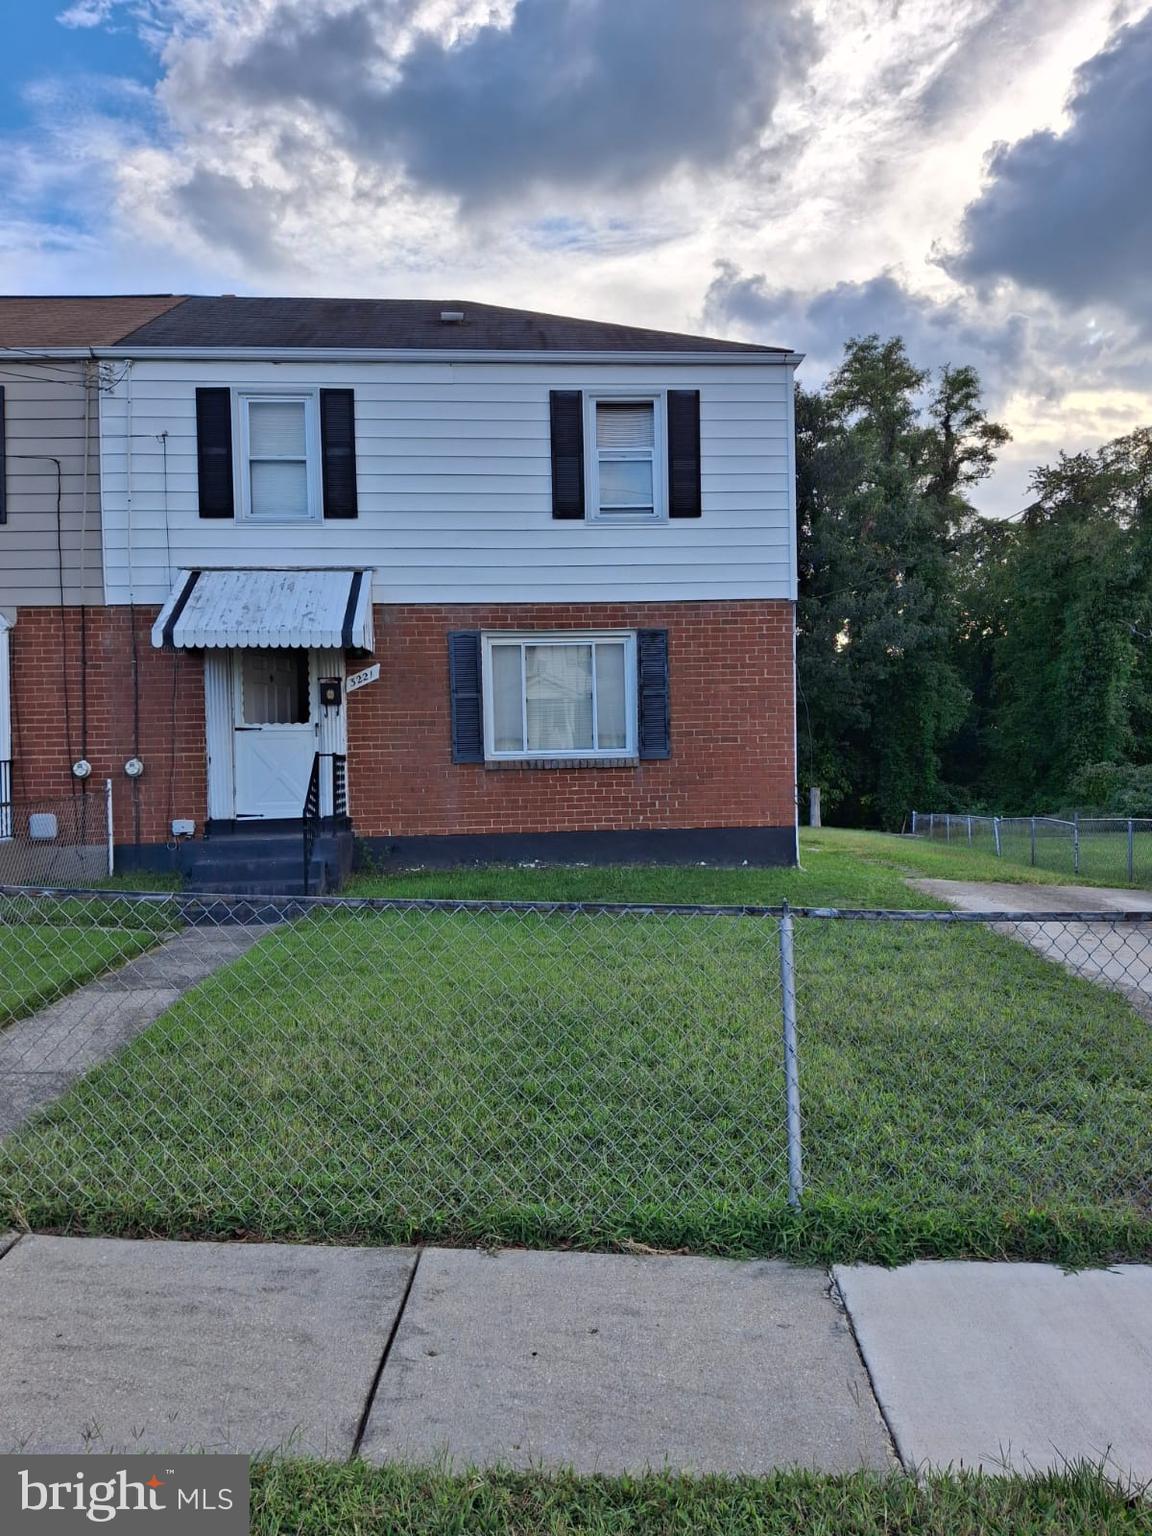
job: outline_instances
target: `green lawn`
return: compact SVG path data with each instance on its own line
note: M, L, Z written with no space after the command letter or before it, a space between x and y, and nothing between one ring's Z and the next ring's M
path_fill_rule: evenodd
M1075 1260L1152 1252L1152 1033L1126 1003L984 927L797 921L796 954L807 1195L799 1214L786 1207L777 926L774 919L340 910L272 931L244 957L191 991L118 1057L92 1073L0 1151L0 1206L42 1228L381 1241L418 1238L607 1245L628 1241L705 1252L897 1259L919 1254L1024 1255ZM395 878L387 888L429 894L759 901L787 892L799 905L856 899L911 904L900 882L910 858L928 866L936 848L868 839L859 855L844 834L824 834L805 852L806 872L506 870Z
M106 903L69 899L63 902L30 897L0 898L0 1027L43 1007L99 974L138 955L156 940L157 915L143 917L109 908Z
M461 1536L747 1536L1044 1536L1147 1536L1148 1504L1120 1492L1089 1468L1030 1478L935 1475L921 1480L863 1473L837 1477L792 1470L758 1478L693 1478L665 1475L608 1478L492 1471L451 1475L431 1469L292 1461L258 1465L253 1469L252 1536Z
M826 828L801 832L801 868L790 869L635 866L631 867L499 866L357 875L347 894L482 899L651 901L770 905L786 900L797 906L920 908L942 905L909 888L907 878L928 877L1060 885L1071 880L1053 871L1028 869L977 850L887 834Z

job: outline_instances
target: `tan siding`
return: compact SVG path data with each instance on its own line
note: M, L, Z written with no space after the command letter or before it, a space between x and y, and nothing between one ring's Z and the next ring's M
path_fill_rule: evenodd
M62 593L66 605L102 602L98 398L95 388L90 395L86 510L85 505L85 364L56 359L49 364L3 362L0 379L5 389L7 522L0 525L0 607L10 612L23 606L59 605ZM56 472L49 458L60 459L61 493L58 517ZM81 563L82 534L85 557Z

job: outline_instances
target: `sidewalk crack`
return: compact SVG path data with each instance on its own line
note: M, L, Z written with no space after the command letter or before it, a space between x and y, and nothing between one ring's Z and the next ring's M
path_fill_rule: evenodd
M371 1383L349 1455L349 1461L355 1460L359 1455L381 1380L407 1308L424 1250L422 1246L417 1248L415 1258L400 1302Z
M890 1451L897 1466L907 1474L910 1470L902 1457L894 1430L883 1405L857 1332L855 1323L845 1297L836 1279L834 1272L830 1267L828 1274L830 1299L843 1315L867 1381L870 1394L887 1438Z

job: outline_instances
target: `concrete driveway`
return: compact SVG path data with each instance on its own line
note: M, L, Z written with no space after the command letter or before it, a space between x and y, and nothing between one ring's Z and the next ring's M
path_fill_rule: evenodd
M1000 922L996 928L1077 975L1122 993L1146 1016L1152 1018L1152 893L1125 889L923 879L908 882L915 888L963 912L997 914L1035 913L1042 921ZM1086 921L1086 916L1100 914L1098 920Z

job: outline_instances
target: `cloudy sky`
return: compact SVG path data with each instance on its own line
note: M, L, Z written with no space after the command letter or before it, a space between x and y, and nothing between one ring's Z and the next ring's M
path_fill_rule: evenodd
M0 289L8 292L229 291L469 298L786 344L808 354L802 378L817 384L851 334L900 332L921 365L973 361L1015 439L981 505L997 513L1020 507L1030 465L1104 440L1152 419L1152 6L1148 0L1 0Z

